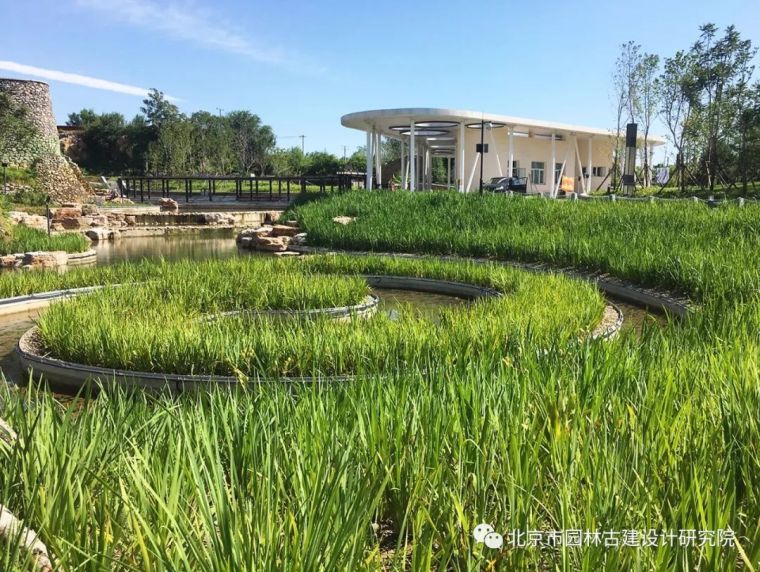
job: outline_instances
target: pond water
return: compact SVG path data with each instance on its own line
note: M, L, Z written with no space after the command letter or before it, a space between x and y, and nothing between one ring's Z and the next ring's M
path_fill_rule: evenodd
M137 237L99 243L93 247L97 254L97 264L111 264L129 260L135 261L162 258L168 260L175 260L185 258L199 259L216 258L227 258L241 254L249 255L252 251L238 249L232 231L224 230L220 231L206 231L202 233L189 235L177 235L150 237Z

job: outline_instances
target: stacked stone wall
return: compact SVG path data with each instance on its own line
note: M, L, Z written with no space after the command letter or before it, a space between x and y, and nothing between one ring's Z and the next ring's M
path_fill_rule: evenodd
M13 104L26 110L26 119L34 128L34 136L27 142L16 146L11 145L6 157L1 158L12 166L31 169L35 172L37 188L50 195L55 202L78 200L87 195L87 186L77 167L61 154L56 121L53 112L49 87L46 83L35 81L0 78L0 92L8 96Z

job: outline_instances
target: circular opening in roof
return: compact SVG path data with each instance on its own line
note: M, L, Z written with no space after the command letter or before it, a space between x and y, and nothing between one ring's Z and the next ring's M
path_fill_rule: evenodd
M483 122L488 130L490 124L490 128L501 128L506 126L506 124L501 122L486 121ZM481 122L472 123L466 124L466 127L473 129L481 129Z
M450 121L423 121L421 122L416 122L415 125L416 127L425 128L433 128L438 129L456 127L458 124L458 122Z
M426 129L415 129L415 136L430 136L447 135L448 133L442 130ZM412 130L408 129L404 131L399 132L403 135L410 135Z

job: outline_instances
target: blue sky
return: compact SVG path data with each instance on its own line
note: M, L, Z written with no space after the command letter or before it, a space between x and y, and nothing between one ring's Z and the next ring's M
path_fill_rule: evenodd
M735 24L743 36L760 47L760 2L754 0L629 1L541 0L530 2L467 0L308 1L118 0L0 0L0 67L0 77L34 77L7 69L9 63L75 74L122 84L103 90L50 79L55 113L61 123L70 112L89 106L97 111L120 111L129 118L138 112L141 96L120 91L156 87L176 98L182 111L249 109L273 127L282 147L301 143L287 136L306 134L306 150L325 150L341 155L346 144L349 154L365 141L361 133L340 126L341 114L385 107L452 107L606 128L614 125L609 79L620 43L631 39L641 44L644 50L667 56L694 43L700 23Z

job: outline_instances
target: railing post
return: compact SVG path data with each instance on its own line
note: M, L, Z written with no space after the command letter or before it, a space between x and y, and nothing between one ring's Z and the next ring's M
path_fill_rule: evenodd
M291 180L289 177L286 181L287 195L287 199L289 203L290 200L290 192Z
M214 179L211 179L212 183L211 187L211 191L209 194L209 202L213 201L213 195L215 194L216 190L216 178L212 178Z
M249 180L249 200L253 200L253 181L250 177Z
M302 175L301 178L301 193L306 193L306 179L304 175Z
M144 191L143 178L140 178L140 184L139 182L140 190L140 202L143 203L144 201Z
M282 182L281 178L278 177L278 199L281 200L282 194Z
M269 196L270 202L273 198L273 190L272 179L270 178L268 179L269 187Z

